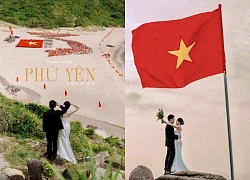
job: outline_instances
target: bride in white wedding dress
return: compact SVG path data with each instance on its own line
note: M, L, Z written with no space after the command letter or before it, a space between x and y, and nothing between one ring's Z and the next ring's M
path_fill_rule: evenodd
M188 170L182 158L182 144L181 135L182 127L180 126L184 125L184 122L182 118L178 118L176 122L176 125L172 124L168 122L166 122L167 124L172 126L176 129L174 133L180 137L176 140L175 141L175 157L171 168L171 172L175 172L188 171Z
M76 159L72 150L70 143L70 138L69 140L70 132L70 124L69 119L71 115L80 109L79 107L73 104L69 104L71 103L68 101L64 102L64 103L65 108L69 109L69 108L71 105L75 107L76 108L75 110L71 112L67 111L64 115L61 116L61 118L63 125L64 129L60 130L60 134L59 147L57 153L60 157L68 161L74 163L72 164L76 164Z

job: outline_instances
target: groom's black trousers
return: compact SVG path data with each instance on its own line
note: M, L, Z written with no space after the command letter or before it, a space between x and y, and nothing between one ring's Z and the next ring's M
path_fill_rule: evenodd
M58 130L56 131L50 132L46 132L47 144L47 154L49 159L50 159L54 156L56 156L57 152L57 148L58 136L59 132Z
M171 169L175 156L175 148L174 143L173 145L167 146L167 153L165 161L165 169L163 170L168 171L169 171L170 173Z

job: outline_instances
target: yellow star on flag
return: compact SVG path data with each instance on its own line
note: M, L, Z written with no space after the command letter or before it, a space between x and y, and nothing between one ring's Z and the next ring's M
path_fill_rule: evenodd
M185 60L192 62L191 57L190 59L189 53L193 46L194 46L195 42L191 45L188 48L186 45L182 39L181 38L179 49L180 50L170 51L167 52L178 57L176 67L177 70L183 62Z
M37 42L26 42L30 44L28 45L37 45Z

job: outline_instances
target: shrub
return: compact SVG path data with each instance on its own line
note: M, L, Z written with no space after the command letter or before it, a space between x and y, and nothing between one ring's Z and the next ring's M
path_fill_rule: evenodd
M0 132L6 132L18 135L18 137L25 138L35 138L42 139L44 138L44 134L42 128L42 122L38 117L38 116L34 114L25 108L25 107L22 103L9 99L4 96L0 94Z
M43 163L43 170L44 174L48 177L53 177L55 174L53 170L49 165L48 162L44 162L46 163Z
M72 148L74 152L75 153L79 155L77 156L83 156L85 157L89 155L89 144L91 144L92 148L94 153L98 153L100 152L107 151L111 154L113 154L114 151L110 144L103 142L103 140L101 137L93 139L94 136L96 135L93 129L86 129L84 130L80 122L76 121L72 121L74 122L71 122L71 129L70 140Z
M92 129L85 129L84 133L86 133L84 134L90 138L93 138L95 134L95 131Z
M28 103L30 104L25 104L25 108L31 112L35 114L41 119L42 119L44 113L49 110L49 108L45 106L36 104L34 103Z
M83 0L78 0L76 4L69 0L38 1L26 0L21 3L17 1L0 0L1 10L0 16L0 20L16 24L21 26L34 27L41 27L50 29L60 27L70 27L74 25L77 26L83 26L83 27L91 25L102 26L114 26L120 24L123 28L125 25L125 0L119 0L121 1L113 0L105 1L97 0L93 1Z
M70 141L72 148L75 153L80 154L84 156L87 156L89 154L87 146L88 146L88 142L87 137L85 137L83 132L83 128L80 122L76 121L78 122L71 122L71 128Z
M118 146L120 144L119 140L120 139L112 136L105 138L105 141L109 143L110 145L114 146Z

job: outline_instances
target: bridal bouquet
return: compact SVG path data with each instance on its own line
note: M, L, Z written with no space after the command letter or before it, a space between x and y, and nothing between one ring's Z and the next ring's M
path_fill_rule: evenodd
M158 117L157 121L160 120L162 120L164 117L164 111L161 109L160 108L156 115L157 119Z

